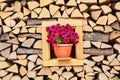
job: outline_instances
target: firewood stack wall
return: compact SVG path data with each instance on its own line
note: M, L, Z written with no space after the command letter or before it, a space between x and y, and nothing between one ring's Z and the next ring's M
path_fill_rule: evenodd
M120 22L120 1L118 0L0 0L0 80L113 80L114 77L120 77ZM70 66L68 67L64 66L60 67L43 67L42 64L42 45L41 47L42 42L41 33L42 33L41 28L41 22L44 21L51 21L51 20L55 21L61 18L68 18L87 19L87 24L83 26L84 52L84 65L75 67Z

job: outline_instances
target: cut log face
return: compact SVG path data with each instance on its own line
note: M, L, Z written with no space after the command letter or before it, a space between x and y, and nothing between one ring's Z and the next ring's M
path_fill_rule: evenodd
M25 67L23 66L21 66L20 69L20 75L23 76L27 73L27 71Z
M59 7L55 5L51 5L53 4L49 5L49 9L52 16L58 11L60 7Z
M79 18L83 17L83 16L79 10L77 9L76 9L71 13L71 17L81 17Z
M0 61L1 67L0 65L0 69L4 69L11 66L10 65L9 63L4 61Z
M102 16L100 17L99 17L96 23L102 25L106 25L107 21L107 16Z
M120 2L117 2L114 7L114 9L120 11Z
M103 73L99 73L99 80L108 80L107 76Z
M39 3L35 1L29 1L28 4L28 8L31 10L39 6Z
M110 35L110 40L113 40L119 37L120 37L120 32L118 31L113 31Z
M114 47L114 49L118 51L119 54L120 52L120 44L116 44L112 47Z
M98 11L91 11L91 17L95 20L97 20L99 17L102 11L100 10L96 10Z
M61 75L66 79L68 80L74 75L70 72L65 72Z
M53 2L53 0L49 0L43 1L45 0L40 0L40 7L43 7Z
M117 20L116 16L112 15L113 14L108 14L108 25L109 25Z
M102 5L101 7L104 14L107 14L113 11L111 9L110 7L106 5Z
M47 8L43 8L39 16L39 18L50 18L50 13ZM43 0L39 0L41 1Z
M7 69L5 70L11 72L18 73L18 66L15 64L13 65Z
M91 46L91 45L90 41L83 41L83 48L90 48Z

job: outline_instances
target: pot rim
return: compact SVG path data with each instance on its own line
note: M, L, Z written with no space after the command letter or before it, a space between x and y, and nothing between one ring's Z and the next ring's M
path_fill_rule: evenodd
M53 44L53 46L72 46L74 44Z

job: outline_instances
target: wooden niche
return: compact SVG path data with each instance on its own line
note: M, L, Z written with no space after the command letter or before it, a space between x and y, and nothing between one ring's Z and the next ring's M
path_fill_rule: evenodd
M86 20L82 19L60 19L57 21L46 21L42 22L42 46L43 62L43 66L74 66L83 65L83 37L82 32L83 34L82 30L82 26L83 28L84 22ZM49 26L56 24L58 24L58 23L62 25L64 25L68 23L68 24L72 25L77 33L78 33L79 37L79 44L78 42L75 46L74 44L74 50L75 48L73 55L74 53L74 57L71 56L70 58L63 58L59 59L61 58L57 59L56 57L53 57L53 51L51 51L51 45L46 41L47 39L47 35L48 33L46 31L46 27Z

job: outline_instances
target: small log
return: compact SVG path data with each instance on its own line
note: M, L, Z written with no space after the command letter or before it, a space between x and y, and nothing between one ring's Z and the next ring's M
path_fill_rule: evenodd
M41 14L40 13L42 10L42 8L35 8L34 10L37 14Z
M15 64L11 66L7 69L5 70L7 71L15 73L18 73L18 66Z
M71 66L67 66L65 67L67 71L69 71L73 68Z
M44 7L41 12L39 16L39 18L50 18L50 13L47 8ZM39 0L41 1L43 0Z
M63 18L69 18L68 14L67 14L65 10L62 15Z
M60 7L55 5L50 4L49 6L49 10L52 16L60 9Z
M22 59L24 60L15 60L14 63L17 63L21 65L26 66L28 61L27 59Z
M110 64L111 66L115 66L120 65L120 63L115 57L112 62Z
M88 7L86 4L81 4L80 3L79 8L81 12L87 11Z
M110 73L115 74L119 74L118 70L117 72L113 67L110 72Z
M113 48L112 47L112 46L108 44L104 43L101 44L101 49Z
M66 68L64 67L62 67L54 72L58 73L57 74L61 75L62 74L64 69Z
M27 37L18 37L18 39L21 43L22 42L26 41Z
M25 59L27 56L28 55L17 55L18 59L21 60Z
M115 29L116 30L120 30L120 27L119 22L115 22L111 24L111 27Z
M51 70L47 67L43 67L37 74L38 75L52 75L52 74Z
M30 14L30 10L29 10L25 7L23 7L23 12L24 16L29 15Z
M38 57L38 55L30 55L30 57L29 55L27 59L33 62L37 62L36 61Z
M64 0L57 0L56 3L56 5L61 5L65 4Z
M1 15L0 15L2 19L4 19L8 17L14 13L12 12L0 12Z
M91 67L95 65L95 62L87 59L84 59L84 63Z
M24 46L22 47L26 47L30 48L33 44L35 40L34 38L30 38L28 39L20 45Z
M9 41L6 41L11 44L15 44L18 45L19 43L18 39L16 38L12 38L14 39L10 39Z
M116 15L119 21L120 21L120 12L116 12Z
M86 12L84 12L83 15L85 19L89 18L91 16Z
M104 65L102 65L102 70L105 72L111 69L110 66Z
M28 76L27 75L23 77L22 80L29 80Z
M110 62L107 60L103 60L102 63L106 65L109 65Z
M66 13L69 15L74 11L75 7L73 7L65 9Z
M10 67L10 64L8 62L4 61L0 61L1 67L0 65L0 69L4 69Z
M30 49L22 48L18 48L17 50L17 54L41 54L42 52L42 50L34 49Z
M106 25L107 21L107 16L102 16L100 17L99 17L96 23L102 25Z
M21 80L21 77L17 75L15 75L9 80Z
M120 2L117 2L114 7L114 9L120 11Z
M14 29L12 32L15 34L19 34L20 30L20 28L16 28L18 29Z
M117 50L119 54L120 52L120 44L114 44L114 46L113 46L115 50Z
M116 21L117 20L116 16L112 15L113 14L108 14L108 25L109 25Z
M34 80L43 80L43 76L39 76L41 77L35 77Z
M26 27L24 26L23 26L20 32L21 33L27 33L28 31Z
M6 58L10 57L9 56L11 48L7 48L3 50L2 50L0 54L4 57Z
M102 72L102 71L99 67L95 66L94 65L93 70L94 70L98 72Z
M30 28L28 29L29 33L35 33L36 28Z
M19 28L26 25L24 21L20 20L22 21L18 22L18 25L17 23L13 29Z
M74 66L73 69L74 71L78 73L79 72L83 71L83 67Z
M99 80L108 80L108 77L103 73L99 73L99 78L98 76Z
M99 62L103 60L104 60L104 56L102 55L98 56L95 56L91 58L96 62Z
M6 33L2 34L0 37L0 41L6 41L10 40L10 36Z
M11 53L10 54L8 58L10 60L17 59L17 56L16 51Z
M120 38L118 38L114 41L117 41L115 42L120 44Z
M39 3L36 1L28 1L27 4L28 4L28 8L31 10L37 7L39 7Z
M11 46L11 44L0 42L0 46L1 44L0 49L1 50L2 50L6 48Z
M97 5L92 5L90 8L90 10L95 11L96 10L100 10L101 8Z
M31 18L38 18L38 14L34 11L31 11Z
M59 80L59 78L58 74L55 74L47 76L52 80Z
M38 27L37 29L36 27L36 33L42 33L42 27Z
M114 66L114 69L118 71L120 70L120 66Z
M0 57L0 61L5 61L5 58L1 56Z
M116 56L116 54L111 55L107 56L108 61L111 62Z
M36 71L29 71L27 74L28 77L31 78L35 78L36 76Z
M12 29L8 26L4 25L2 26L3 30L4 33L12 31L10 30Z
M109 42L109 35L108 34L100 33L84 33L83 39L86 41L90 41L101 42Z
M65 4L68 6L77 6L77 4L75 0L70 0Z
M39 57L36 62L37 65L41 65L42 63L42 61Z
M86 73L90 73L94 71L93 70L92 67L88 65L84 65L84 69Z
M3 77L7 75L8 73L8 72L4 70L0 70L0 77Z
M94 45L96 48L100 48L101 46L101 42L91 42L93 46Z
M83 26L83 31L88 32L93 32L93 30L91 26L87 25Z
M112 27L110 26L104 26L104 33L109 33L113 31Z
M3 80L10 80L10 79L13 75L13 73L11 73L6 76L1 79Z
M95 24L92 20L88 20L88 22L92 28L93 27L96 26L96 22Z
M23 66L21 66L19 70L21 76L24 76L27 72L26 68Z
M11 19L12 18L8 18L4 20L5 24L8 26L12 27L16 25L16 24L15 20Z
M62 75L65 79L69 80L73 75L73 73L69 72L66 72L62 73Z
M103 26L96 26L92 29L95 31L100 32L104 32L104 30Z
M113 49L101 49L103 50L99 49L92 48L90 49L84 49L84 53L86 54L97 55L109 55L113 54Z
M53 0L49 0L43 1L45 0L40 0L40 7L43 7L48 5L53 2L55 2Z
M101 7L104 14L107 14L113 11L111 9L110 7L106 5L102 5Z
M91 46L91 45L90 41L83 41L83 48L90 48Z
M83 16L81 12L77 9L76 9L71 13L71 17L76 17L74 18L78 17L83 18Z
M36 67L35 66L34 62L30 61L29 60L27 67L28 65L28 72L34 70L32 69Z
M53 18L57 18L62 16L61 15L60 11L57 11L53 16Z
M20 1L15 1L14 6L14 11L17 12L21 12L21 10L22 6Z
M119 37L120 37L120 32L118 31L113 31L110 35L110 40L113 40Z

